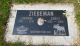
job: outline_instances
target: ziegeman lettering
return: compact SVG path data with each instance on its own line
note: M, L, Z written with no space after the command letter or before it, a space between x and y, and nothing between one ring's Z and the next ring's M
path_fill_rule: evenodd
M53 16L54 14L54 12L50 11L30 11L29 14L29 16Z

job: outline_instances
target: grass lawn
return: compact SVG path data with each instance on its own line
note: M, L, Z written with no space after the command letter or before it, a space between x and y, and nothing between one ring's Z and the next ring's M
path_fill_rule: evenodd
M75 7L76 17L76 21L79 27L80 30L80 6L77 0L0 0L0 46L26 46L24 44L17 42L13 44L9 43L6 43L4 40L4 35L7 21L9 17L10 9L10 8L12 5L10 4L14 3L18 4L22 3L20 4L27 3L73 3ZM44 45L42 46L46 46L48 45ZM32 45L27 45L30 46Z

